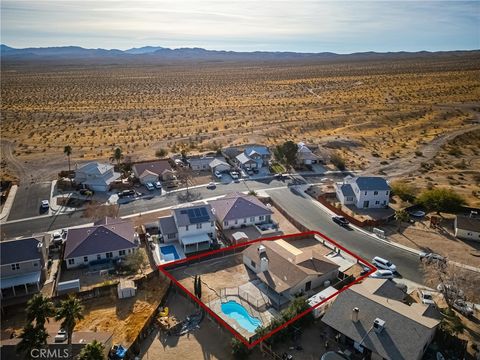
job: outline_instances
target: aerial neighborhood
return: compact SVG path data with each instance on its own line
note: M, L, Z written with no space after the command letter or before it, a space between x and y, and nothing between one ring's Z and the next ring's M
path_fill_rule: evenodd
M219 149L216 153L178 154L158 159L128 161L90 161L60 173L49 189L49 197L40 199L39 214L46 218L83 213L73 225L43 232L6 238L0 243L2 308L9 318L12 309L42 301L57 307L66 306L66 301L77 302L85 314L77 318L75 327L69 330L57 324L46 331L52 334L51 349L72 340L75 353L80 354L86 344L78 339L94 339L110 359L127 358L148 352L142 339L154 329L168 336L178 337L191 332L213 332L230 346L234 357L249 356L258 351L264 355L296 353L303 347L301 339L315 337L315 352L352 359L423 359L429 353L468 354L472 339L455 337L452 320L465 327L478 316L475 303L478 282L462 282L449 273L455 265L466 274L479 270L438 246L428 251L407 245L397 239L410 228L419 228L440 238L479 242L480 219L475 208L460 207L449 217L450 225L443 223L437 213L451 210L434 208L426 202L404 201L406 184L386 178L340 169L330 160L332 153L318 146L291 142L272 148L257 143ZM19 356L13 349L24 340L12 321L9 340L1 343L2 357L15 358ZM148 304L141 308L123 309L127 297ZM283 323L298 318L290 330L276 331ZM129 323L119 315L119 311L131 311ZM117 326L128 330L128 336L118 334ZM425 281L416 268L429 275L429 281ZM445 338L451 346L442 348ZM284 340L295 345L286 348Z

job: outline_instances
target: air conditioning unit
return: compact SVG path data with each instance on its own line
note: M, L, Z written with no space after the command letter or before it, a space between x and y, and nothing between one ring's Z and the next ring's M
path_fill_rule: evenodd
M385 326L385 321L379 318L376 318L374 321L373 327L376 333L381 333Z

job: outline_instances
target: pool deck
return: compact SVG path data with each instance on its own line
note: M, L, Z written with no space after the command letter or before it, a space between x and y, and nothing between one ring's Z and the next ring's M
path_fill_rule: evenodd
M158 265L161 265L169 263L180 259L184 259L186 257L180 244L176 242L171 242L173 243L155 243L155 250L152 251L154 256L155 263ZM165 260L163 255L161 252L161 248L166 247L170 247L170 245L174 247L179 257L178 259L170 260Z

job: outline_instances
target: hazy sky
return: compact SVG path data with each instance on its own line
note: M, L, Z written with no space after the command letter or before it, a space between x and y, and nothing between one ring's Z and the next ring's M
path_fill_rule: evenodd
M75 45L91 48L114 48L123 49L148 45L171 47L202 47L206 48L244 51L267 50L313 52L330 51L340 53L364 51L399 51L480 49L480 1L363 1L318 1L297 0L283 1L255 0L192 1L104 0L14 0L1 0L1 42L12 47L29 47Z

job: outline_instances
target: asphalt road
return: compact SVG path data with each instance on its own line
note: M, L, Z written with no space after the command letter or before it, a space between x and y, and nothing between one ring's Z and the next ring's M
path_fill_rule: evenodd
M389 260L396 265L400 276L415 282L423 283L423 274L420 268L420 262L418 257L409 252L384 243L360 232L352 229L347 229L338 225L332 221L330 215L320 208L313 199L306 195L289 188L268 191L273 200L279 205L285 209L298 221L308 228L322 233L354 253L370 262L376 256L380 256Z
M17 192L9 215L7 220L14 220L33 217L41 214L40 209L41 201L50 199L51 182L42 182L40 183L25 185L21 184Z

